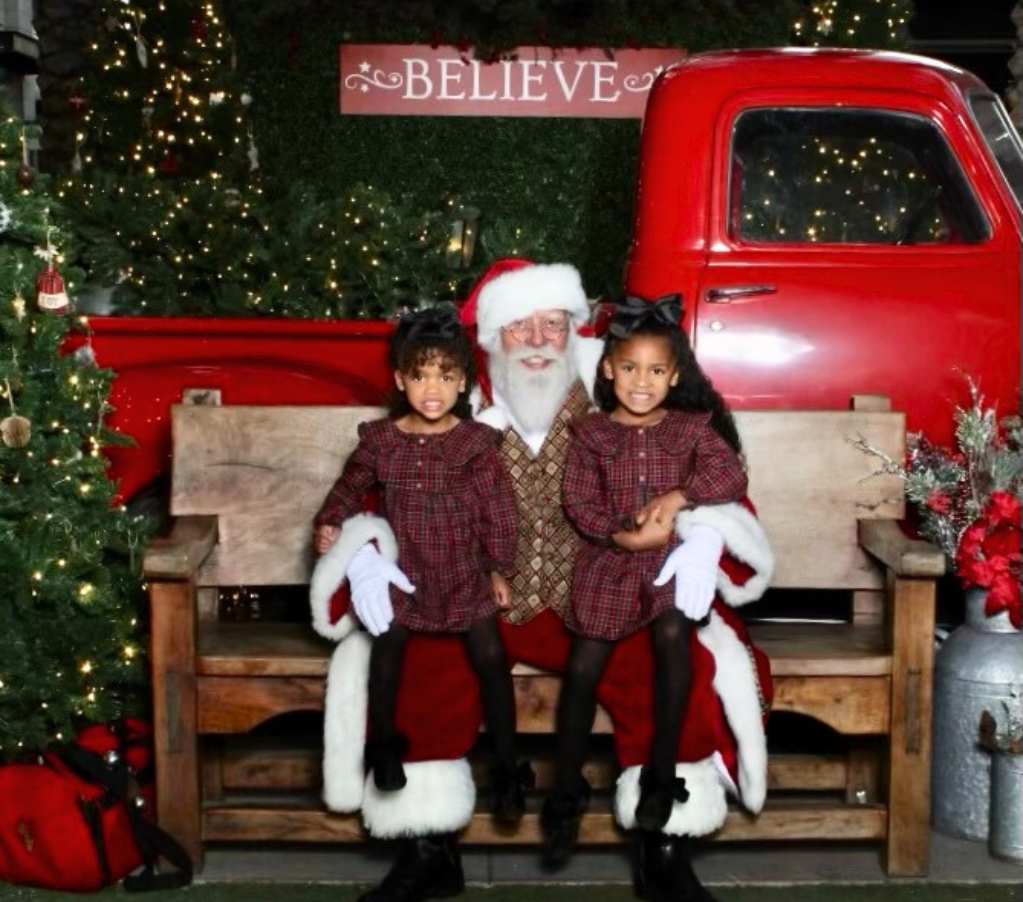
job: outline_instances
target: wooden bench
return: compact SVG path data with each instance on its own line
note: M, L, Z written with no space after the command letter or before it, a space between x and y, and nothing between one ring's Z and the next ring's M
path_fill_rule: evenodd
M357 817L328 813L315 795L321 772L318 747L291 748L285 735L253 738L249 731L281 714L322 710L330 645L315 637L305 609L300 622L281 624L217 620L219 588L307 584L311 567L310 520L355 442L356 424L381 412L367 408L178 406L173 411L172 531L151 544L144 557L152 611L152 651L159 821L199 859L205 841L358 841L365 838ZM894 476L869 478L876 462L849 443L859 435L899 460L904 452L904 416L887 410L885 398L866 397L849 412L743 412L737 416L750 466L751 493L777 555L776 589L828 590L821 613L837 622L764 622L752 628L757 641L771 657L775 686L774 710L811 717L835 731L826 755L813 748L769 759L769 802L758 820L732 810L718 838L725 840L870 840L882 842L889 874L922 875L928 871L931 700L935 580L945 566L937 549L905 538L896 523L904 514L903 486ZM514 673L522 732L551 733L558 677L520 668ZM540 835L535 807L516 831L496 830L486 812L477 813L462 837L467 843L536 843ZM613 843L623 840L608 806L595 805L582 826L582 842ZM590 779L605 790L613 786L615 770L609 754L588 767ZM549 782L550 737L542 738L549 760L537 760L541 788ZM797 739L807 721L793 720L785 735ZM606 735L610 722L600 713L595 730Z

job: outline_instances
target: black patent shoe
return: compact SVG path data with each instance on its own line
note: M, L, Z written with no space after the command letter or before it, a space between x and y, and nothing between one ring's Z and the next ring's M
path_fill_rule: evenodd
M554 869L565 865L572 855L577 843L581 819L589 805L591 790L588 782L580 777L580 786L573 791L555 790L545 801L542 809L540 821L543 838L541 850L541 862L545 868Z
M646 765L641 770L639 780L640 795L635 812L637 825L643 830L660 831L669 820L673 806L676 801L683 803L690 797L684 779L673 775L665 778L651 765Z
M492 792L492 813L495 820L501 823L513 824L521 820L525 810L525 792L535 786L535 773L528 762L522 761L515 767L497 764L490 769Z
M717 902L716 898L701 884L691 865L693 841L688 837L672 837L659 832L639 831L636 846L637 856L634 886L635 896L648 902Z
M408 741L403 734L397 733L384 741L367 740L365 747L365 767L373 773L374 783L378 790L390 792L400 790L406 785L407 781L402 762L402 756L408 752Z
M453 833L423 836L403 841L397 860L379 886L367 891L358 898L358 902L423 902L423 900L445 898L457 895L464 891L464 879L457 839Z

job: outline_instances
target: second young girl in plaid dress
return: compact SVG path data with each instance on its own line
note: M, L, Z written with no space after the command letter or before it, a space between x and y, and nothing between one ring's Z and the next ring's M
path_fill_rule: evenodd
M513 689L497 621L498 610L508 604L510 589L505 577L513 567L518 532L514 491L497 450L499 432L471 420L468 399L474 376L472 347L452 308L433 308L403 318L395 331L390 350L397 391L389 418L359 425L359 443L315 518L314 545L323 554L337 537L339 524L361 510L370 489L381 490L383 513L394 527L405 591L392 586L390 602L363 619L374 638L370 662L367 761L379 790L397 791L407 782L400 759L408 744L395 728L395 709L405 647L411 631L464 633L468 655L479 679L485 717L498 759L493 769L494 814L500 820L514 820L522 815L524 785L532 775L527 765L517 768L514 755L515 710Z
M575 421L563 485L563 502L567 515L585 541L576 562L566 626L574 635L558 709L559 750L554 790L544 807L545 855L554 864L570 854L589 792L580 772L595 712L595 690L615 642L651 624L655 659L655 725L650 761L641 771L637 823L646 830L660 830L668 820L674 799L684 800L685 788L675 776L676 751L690 683L689 643L694 621L676 607L675 587L657 575L679 540L673 536L664 546L669 526L683 506L734 502L743 499L748 485L733 417L698 365L680 325L681 312L676 295L656 303L631 298L615 310L598 370L595 394L600 411Z

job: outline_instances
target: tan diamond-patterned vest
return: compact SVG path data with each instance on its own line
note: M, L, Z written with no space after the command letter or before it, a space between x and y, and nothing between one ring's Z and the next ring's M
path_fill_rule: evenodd
M513 428L506 428L499 448L515 488L519 519L519 538L516 556L512 603L505 615L512 623L524 623L548 607L563 615L568 603L572 572L580 539L565 517L561 503L561 484L570 436L568 425L572 418L589 410L592 406L581 383L576 382L554 422L539 453L536 457Z

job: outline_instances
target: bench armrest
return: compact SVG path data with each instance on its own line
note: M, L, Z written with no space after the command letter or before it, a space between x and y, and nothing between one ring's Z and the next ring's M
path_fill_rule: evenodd
M217 538L217 518L213 516L188 516L175 519L169 535L152 540L146 548L143 561L144 574L148 579L185 580L193 578L216 544Z
M892 520L858 520L858 537L860 545L871 555L900 577L938 578L945 573L946 565L944 554L935 546L925 541L911 539L904 535L896 522Z

